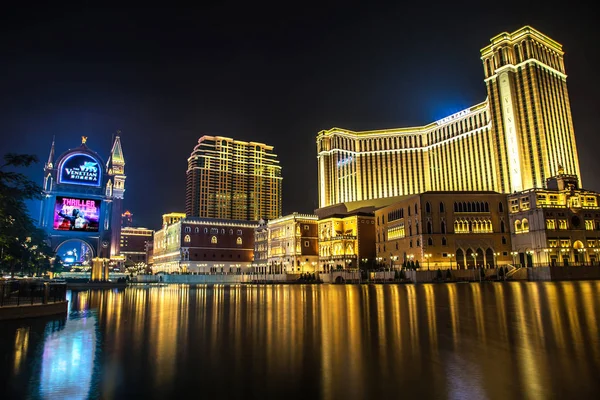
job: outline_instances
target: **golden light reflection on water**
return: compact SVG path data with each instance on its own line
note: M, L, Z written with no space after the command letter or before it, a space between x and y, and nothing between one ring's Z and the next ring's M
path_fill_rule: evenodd
M19 374L21 366L26 356L28 350L29 342L29 327L22 327L17 329L15 337L14 346L14 374Z
M97 317L98 349L94 379L103 398L124 397L133 387L141 397L167 397L194 384L206 395L213 390L224 397L290 397L302 393L309 398L380 398L397 397L476 398L545 398L560 393L571 398L588 397L598 387L597 377L600 372L600 341L598 327L600 319L600 282L536 283L488 283L428 285L253 285L188 287L184 285L120 290L80 292L72 296L72 311L89 310ZM9 377L17 383L21 378L31 382L33 349L40 348L31 338L43 338L44 334L30 332L36 328L19 326L10 331ZM59 376L53 376L53 388L60 382ZM61 333L54 328L54 343Z

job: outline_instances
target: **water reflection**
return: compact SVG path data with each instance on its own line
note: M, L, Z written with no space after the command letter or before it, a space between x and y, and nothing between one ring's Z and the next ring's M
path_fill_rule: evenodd
M0 383L8 388L9 397L54 398L113 398L133 396L142 398L187 397L194 392L198 397L353 398L401 397L502 399L509 398L592 397L599 395L600 349L598 326L600 305L600 282L457 284L445 285L348 285L226 286L204 287L173 286L106 291L73 292L71 296L71 311L66 321L53 319L4 323L0 335Z

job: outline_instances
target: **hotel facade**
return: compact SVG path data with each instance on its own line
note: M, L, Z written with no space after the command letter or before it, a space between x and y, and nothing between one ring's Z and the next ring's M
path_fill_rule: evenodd
M506 205L506 195L493 192L477 192L429 192L401 197L397 202L375 211L377 259L379 264L396 270L408 264L418 262L421 269L461 269L479 267L491 268L512 263L508 212Z
M487 94L485 101L425 126L357 132L345 129L335 128L319 132L317 139L319 194L319 208L341 203L415 194L431 191L492 191L500 193L511 193L531 188L544 188L547 178L556 174L561 165L565 173L580 176L579 163L577 153L561 45L533 28L526 26L512 33L502 33L491 39L491 43L481 50Z
M152 256L153 262L152 269L154 273L162 272L169 273L194 273L199 274L246 273L251 271L254 248L254 231L258 223L250 221L241 221L222 219L185 217L185 214L172 213L163 215L163 227L154 233Z
M566 174L560 169L559 174L549 179L546 189L532 189L508 195L509 213L513 250L514 263L528 266L543 265L568 265L597 264L600 259L600 193L579 188L577 176Z
M272 146L260 143L246 142L218 136L202 136L188 159L188 168L186 174L186 216L191 217L213 218L254 221L262 219L268 220L280 217L282 207L281 188L282 184L281 167Z

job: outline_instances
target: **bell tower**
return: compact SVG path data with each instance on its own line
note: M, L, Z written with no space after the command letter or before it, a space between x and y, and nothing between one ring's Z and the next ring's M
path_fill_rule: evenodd
M107 164L107 170L109 178L106 185L106 195L112 198L111 227L111 242L110 257L119 256L120 252L121 222L121 216L123 208L122 202L124 197L126 176L124 171L125 161L120 140L121 132L118 130L113 140L111 152Z

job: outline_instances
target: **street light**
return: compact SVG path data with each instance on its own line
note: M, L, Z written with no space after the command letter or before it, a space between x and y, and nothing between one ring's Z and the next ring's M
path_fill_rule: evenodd
M453 265L452 266L454 256L456 255L454 254L448 254L448 256L450 259L450 269L452 269Z
M478 253L474 252L476 253L472 253L472 257L474 258L474 268L478 267L477 266L476 262L476 258L478 255Z
M513 267L516 263L516 258L519 253L516 251L511 251L511 253L513 260Z
M429 271L429 261L432 255L431 253L427 253L429 254L424 254L425 259L426 257L427 263L427 268Z

